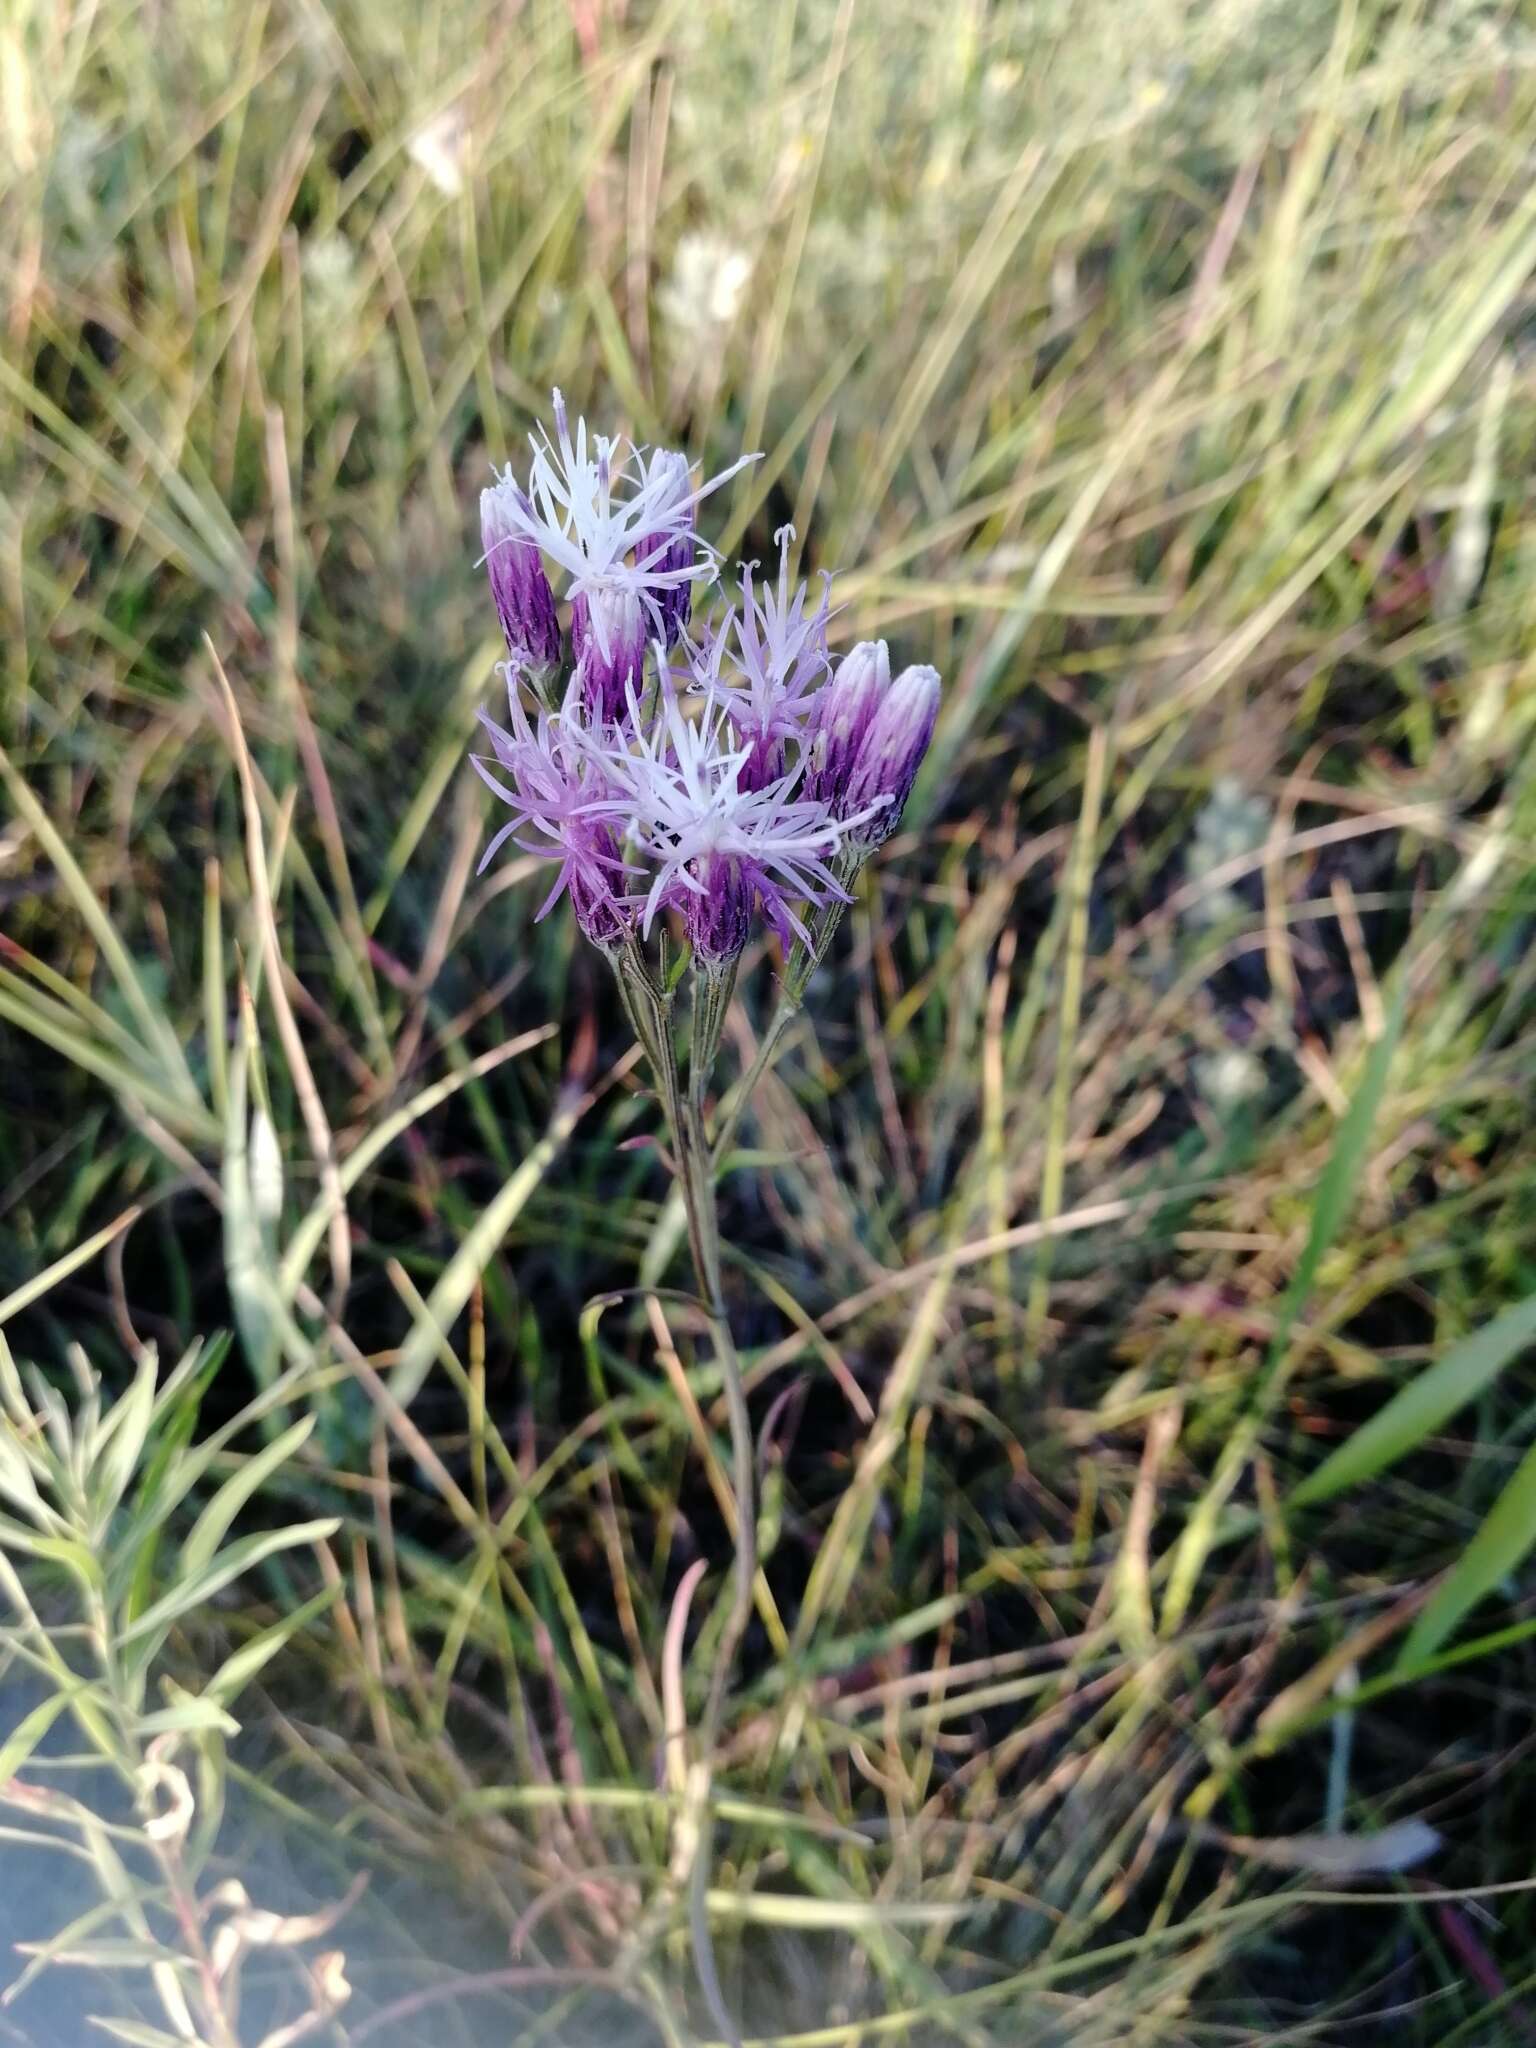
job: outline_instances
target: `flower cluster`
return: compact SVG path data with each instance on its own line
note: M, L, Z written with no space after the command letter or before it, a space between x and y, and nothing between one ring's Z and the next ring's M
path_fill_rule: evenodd
M474 763L512 815L492 839L481 866L507 841L559 865L541 916L567 893L585 936L609 952L648 937L663 912L680 914L697 962L707 969L732 965L759 919L785 941L809 937L806 918L843 902L860 863L894 831L934 729L940 681L932 667L910 667L893 680L885 643L860 643L838 662L829 651L830 578L817 597L789 580L790 529L781 531L778 577L764 581L747 565L734 601L695 621L695 592L718 581L718 554L697 534L697 506L743 463L696 487L684 456L574 430L557 391L553 433L535 436L526 484L507 471L481 497L485 566L507 644L508 726L482 716L493 754ZM569 606L569 635L562 631L549 566L561 573Z

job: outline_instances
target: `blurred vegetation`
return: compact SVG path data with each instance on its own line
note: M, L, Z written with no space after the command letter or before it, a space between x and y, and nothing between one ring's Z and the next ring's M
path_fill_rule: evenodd
M1535 612L1536 28L1513 5L1245 0L559 4L16 0L0 22L0 1338L6 1939L70 1938L0 2015L0 2040L236 2041L681 2043L709 2035L683 1918L664 1700L701 1701L730 1578L719 1392L685 1305L657 1123L600 968L517 857L475 879L487 803L464 758L500 645L478 567L474 494L561 385L575 408L711 463L765 453L711 508L727 556L766 556L787 521L804 569L839 568L840 645L877 632L947 681L931 765L739 1140L723 1217L761 1444L767 1582L713 1767L715 1948L749 2037L781 2043L1491 2043L1536 2035L1531 1892L1536 1500ZM770 959L744 976L727 1043L748 1058L773 999ZM680 1581L708 1561L687 1634L666 1629Z

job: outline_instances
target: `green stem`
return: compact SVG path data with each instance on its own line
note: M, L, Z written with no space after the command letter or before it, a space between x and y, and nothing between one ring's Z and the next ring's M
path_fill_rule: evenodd
M734 1598L718 1650L700 1734L700 1752L707 1759L717 1741L727 1682L750 1614L756 1575L754 1448L740 1362L729 1325L724 1296L713 1155L706 1134L704 1102L734 978L696 970L694 1030L687 1095L671 1047L672 996L658 988L641 958L616 961L618 976L641 1043L649 1056L663 1103L684 1210L697 1285L721 1373L732 1445L732 1486L736 1507Z
M787 959L776 1008L749 1067L724 1109L713 1138L712 1159L717 1174L760 1082L773 1065L784 1038L803 1005L806 989L828 950L848 906L835 899L813 915L809 929L809 941L797 938ZM861 863L849 857L841 878L846 886L856 877Z
M732 1443L732 1485L736 1510L734 1592L718 1647L698 1739L698 1757L706 1772L718 1742L726 1690L751 1610L757 1569L754 1445L740 1362L731 1333L724 1298L716 1193L716 1168L706 1129L704 1103L734 979L696 968L694 1028L690 1050L689 1086L685 1098L671 1036L673 996L658 985L636 948L632 957L614 963L639 1040L648 1053L665 1109L697 1283L722 1378ZM741 2036L726 2005L715 1964L706 1903L711 1857L708 1827L701 1814L699 1835L689 1874L689 1921L696 1968L710 2011L730 2044L739 2044Z

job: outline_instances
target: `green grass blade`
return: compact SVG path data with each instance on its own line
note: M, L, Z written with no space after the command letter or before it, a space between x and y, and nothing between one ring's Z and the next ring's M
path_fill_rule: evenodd
M1492 1383L1505 1366L1536 1342L1536 1296L1531 1296L1452 1347L1446 1355L1404 1387L1376 1415L1358 1429L1291 1493L1288 1506L1298 1508L1320 1502L1377 1475L1424 1441Z
M1472 1608L1513 1572L1536 1543L1536 1444L1532 1445L1450 1574L1436 1590L1406 1638L1398 1660L1399 1668L1410 1668L1430 1658Z

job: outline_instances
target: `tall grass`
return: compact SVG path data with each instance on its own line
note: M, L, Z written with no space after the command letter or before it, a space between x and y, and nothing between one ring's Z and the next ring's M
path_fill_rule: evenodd
M683 1234L621 1014L518 860L474 878L485 804L463 758L497 645L475 558L473 495L559 382L575 404L710 460L761 447L724 506L728 553L764 556L787 520L806 568L843 564L841 644L876 632L947 678L930 768L738 1138L723 1187L728 1282L759 1434L764 1578L713 1765L711 1930L731 2007L765 2043L1496 2041L1536 2028L1529 1859L1536 1217L1532 568L1533 38L1519 10L1470 4L837 5L176 6L21 4L1 24L0 1320L6 1352L5 1931L93 1967L27 1973L0 2037L267 2042L703 2039L682 1884L691 1814L664 1733L705 1698L730 1592L725 1410L680 1281ZM744 974L727 1035L749 1059L774 993L769 959ZM210 1590L197 1529L245 1547L243 1576Z

